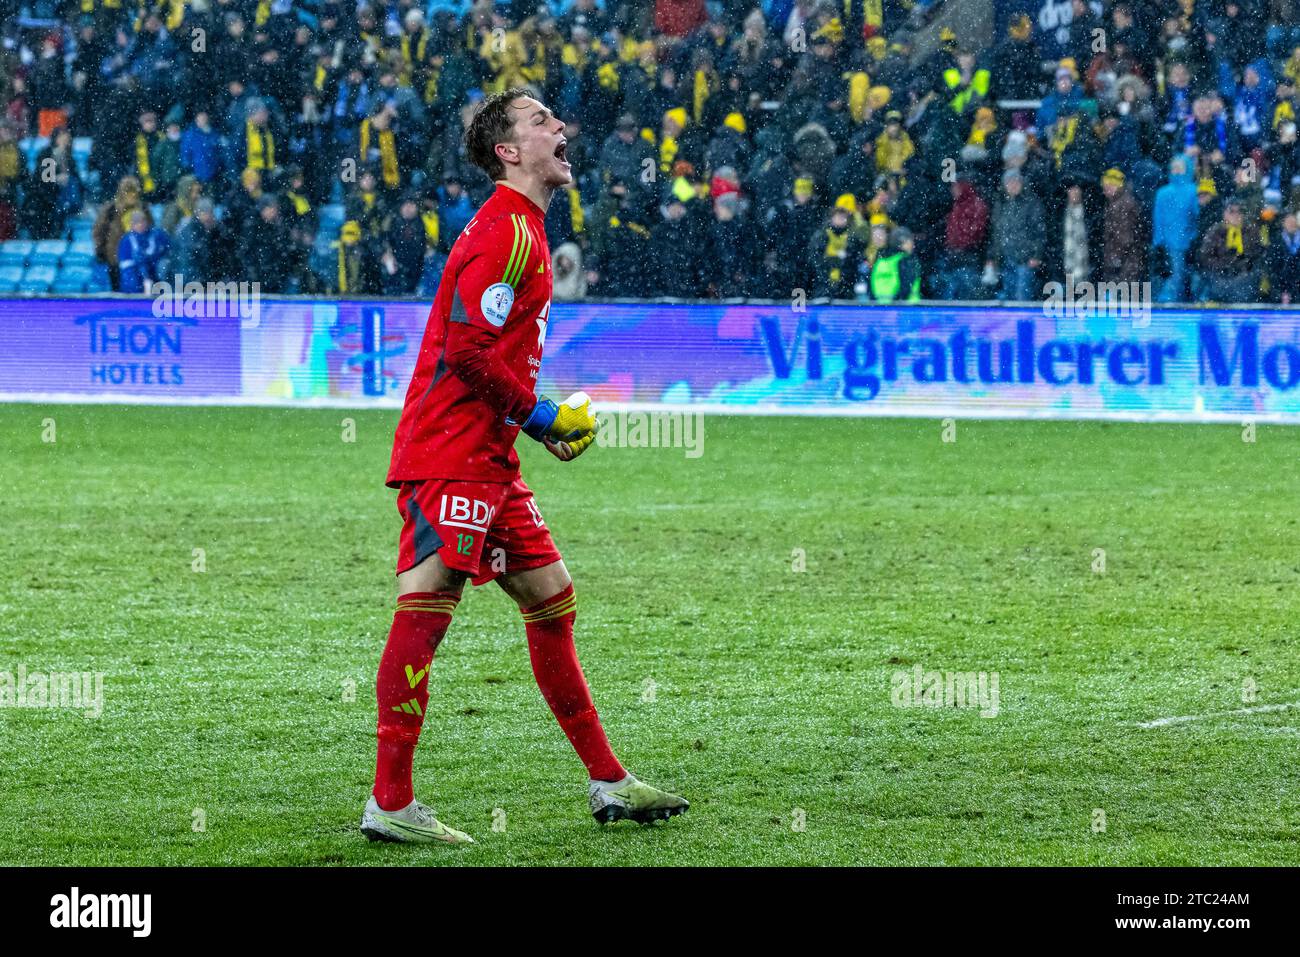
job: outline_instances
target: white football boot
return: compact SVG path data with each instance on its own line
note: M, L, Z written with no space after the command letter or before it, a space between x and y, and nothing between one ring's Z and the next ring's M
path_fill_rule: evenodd
M649 823L684 813L689 807L689 803L682 797L653 787L642 782L629 773L625 778L617 782L589 781L589 804L593 815L600 823L610 823L617 820L628 819L642 823Z
M471 844L475 843L469 835L446 825L437 820L432 809L414 800L406 807L398 811L381 810L373 794L369 798L361 822L361 831L370 841L383 841L403 843L426 843Z

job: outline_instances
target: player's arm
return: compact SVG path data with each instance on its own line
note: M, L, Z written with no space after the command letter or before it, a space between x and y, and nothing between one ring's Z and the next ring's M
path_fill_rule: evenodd
M476 224L479 233L474 236L475 250L459 273L448 328L444 358L448 368L466 384L470 391L509 424L518 426L531 437L544 443L553 454L566 461L582 453L594 437L597 427L585 394L579 393L559 405L544 396L540 398L512 372L498 348L501 332L513 317L514 283L522 273L517 259L521 245L513 219L505 216Z
M444 360L450 370L459 377L476 397L500 414L501 418L517 423L527 419L537 404L537 399L533 392L515 376L495 347L499 339L499 334L462 321L457 322L457 305L453 304L452 315L448 330Z

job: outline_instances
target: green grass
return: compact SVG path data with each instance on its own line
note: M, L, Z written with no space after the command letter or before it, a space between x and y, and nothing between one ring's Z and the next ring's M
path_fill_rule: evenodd
M941 443L938 421L709 418L702 459L674 450L596 448L571 466L526 447L523 467L578 584L578 647L616 751L639 776L689 796L691 813L662 825L597 827L585 808L585 775L534 687L517 612L495 586L468 593L434 664L429 715L416 766L416 792L481 843L468 849L369 846L355 828L373 774L374 671L391 617L397 514L384 480L394 415L337 411L0 405L0 670L104 672L106 712L97 721L70 710L0 709L0 864L1300 864L1300 710L1228 715L1144 730L1138 723L1170 715L1208 716L1243 708L1243 683L1255 682L1258 706L1300 701L1300 558L1297 554L1300 430L1263 426L1252 445L1233 427L962 421L954 444ZM970 709L894 707L890 676L917 663L931 670L998 672L1001 710L989 719ZM356 443L340 440L344 417L356 419ZM44 418L56 420L57 442L41 442ZM206 832L191 830L194 809L206 812ZM805 550L807 571L792 571L795 549ZM1105 810L1106 831L1092 831L1094 809ZM1105 549L1105 574L1093 572L1096 548ZM494 808L505 810L505 831L492 830ZM191 570L200 547L207 571Z

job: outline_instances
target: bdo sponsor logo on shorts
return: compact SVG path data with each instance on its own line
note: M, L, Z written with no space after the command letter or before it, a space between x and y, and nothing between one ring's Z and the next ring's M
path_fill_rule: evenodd
M438 524L469 529L475 531L486 532L495 514L496 509L481 500L455 495L443 495L440 499Z

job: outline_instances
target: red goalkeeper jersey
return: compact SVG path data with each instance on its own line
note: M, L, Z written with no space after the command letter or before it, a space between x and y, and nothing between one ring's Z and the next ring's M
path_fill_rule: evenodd
M446 479L510 482L518 475L518 459L513 447L519 428L533 409L552 293L551 258L545 235L543 210L519 191L500 184L453 244L432 308L396 432L387 485L397 488L403 480Z

